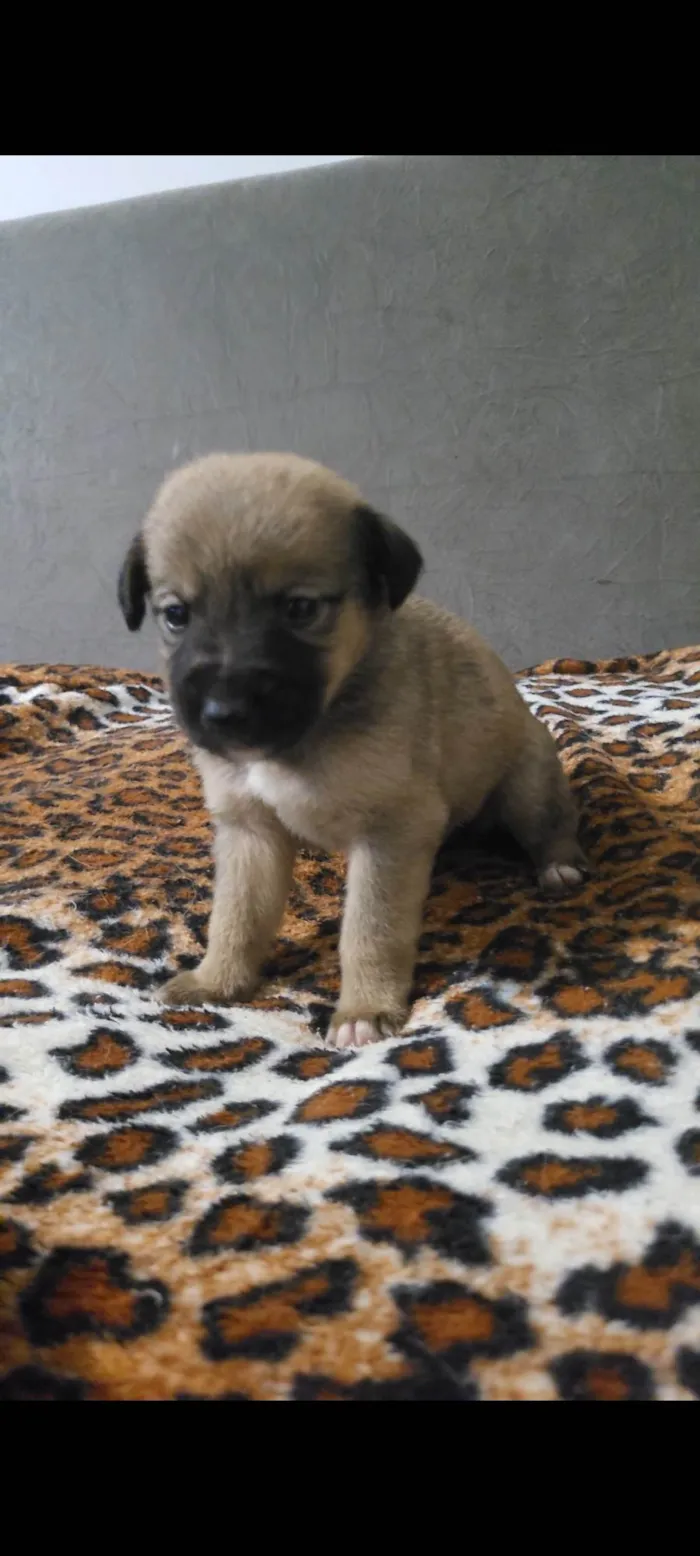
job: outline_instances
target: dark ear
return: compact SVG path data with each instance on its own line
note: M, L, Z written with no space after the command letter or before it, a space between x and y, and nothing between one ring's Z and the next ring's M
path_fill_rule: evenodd
M150 587L146 568L144 547L141 535L137 535L131 543L120 572L118 583L118 600L127 625L130 631L136 631L141 626L145 612L145 603Z
M357 519L364 570L367 579L370 603L376 605L385 599L393 611L401 605L415 586L423 566L423 558L415 542L394 522L364 505L357 510Z

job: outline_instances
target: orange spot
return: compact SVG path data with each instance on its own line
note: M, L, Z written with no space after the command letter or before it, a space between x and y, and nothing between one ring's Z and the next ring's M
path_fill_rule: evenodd
M147 957L158 942L159 936L157 931L147 926L129 927L123 933L112 941L113 948L135 956Z
M583 1016L592 1014L603 1009L605 1005L605 1001L597 991L580 985L568 985L557 991L552 998L552 1003L558 1012L565 1016Z
M41 1174L42 1188L53 1194L64 1192L70 1188L72 1184L80 1182L82 1174L65 1172L57 1167L49 1166L45 1172Z
M412 1317L428 1346L435 1350L448 1350L453 1344L482 1342L491 1340L494 1329L494 1317L488 1306L466 1295L447 1302L433 1305L418 1303L412 1310Z
M446 1141L436 1142L427 1137L418 1135L407 1129L386 1127L377 1129L365 1137L366 1143L376 1157L410 1161L418 1159L449 1159L457 1156L459 1152Z
M689 998L690 990L687 976L683 973L651 974L641 972L627 979L615 980L612 985L615 990L623 994L630 991L640 992L642 999L642 1004L648 1009L668 1000Z
M312 1079L325 1075L331 1067L332 1061L327 1057L321 1054L309 1056L302 1061L299 1067L300 1076L305 1079Z
M378 1204L361 1217L362 1223L369 1228L389 1231L406 1243L417 1243L425 1240L429 1232L428 1214L435 1209L447 1209L453 1203L450 1191L436 1187L429 1190L416 1188L403 1184L400 1188L386 1188L381 1190Z
M659 735L659 726L652 721L648 721L635 726L635 735L639 735L645 739L653 739Z
M189 1071L201 1072L227 1070L233 1070L243 1065L249 1060L264 1052L266 1048L265 1042L257 1037L234 1043L222 1043L214 1049L196 1051L183 1057L181 1067Z
M617 1111L615 1107L602 1105L594 1106L581 1103L573 1105L565 1111L565 1119L567 1126L572 1130L585 1130L594 1131L614 1122L617 1116Z
M576 1186L582 1182L599 1177L601 1170L600 1165L582 1162L580 1166L558 1161L550 1161L523 1169L522 1176L523 1181L545 1196L561 1188Z
M148 1093L118 1098L95 1098L76 1106L73 1114L87 1120L105 1118L132 1117L144 1112L157 1110L159 1106L184 1105L210 1095L211 1083L198 1083L194 1082L155 1086Z
M662 1058L653 1050L648 1048L641 1044L628 1047L623 1053L617 1055L615 1060L616 1068L627 1070L651 1080L662 1080L665 1075L665 1068Z
M476 990L461 996L458 1001L451 1002L449 1009L451 1014L457 1014L466 1026L475 1029L486 1029L511 1024L518 1019L518 1012L509 1008L500 1008Z
M587 1384L588 1392L595 1401L610 1402L628 1399L629 1389L624 1380L616 1370L600 1365L591 1368L587 1376Z
M524 1055L516 1057L508 1066L508 1080L511 1085L524 1089L529 1089L536 1085L538 1077L541 1071L557 1070L562 1067L562 1056L558 1044L550 1043L537 1055L530 1057Z
M296 1116L301 1122L314 1122L353 1116L360 1105L367 1099L368 1087L361 1083L340 1082L309 1098L299 1109Z
M223 1208L206 1233L206 1242L213 1248L232 1244L249 1237L262 1241L274 1242L278 1236L280 1224L279 1212L276 1208L242 1204L235 1204Z
M17 1247L17 1235L15 1227L9 1221L0 1221L0 1256L7 1256L13 1254Z
M272 1149L266 1141L246 1143L240 1150L235 1152L235 1166L245 1179L250 1180L264 1175L269 1171L272 1161Z
M244 1104L238 1107L234 1105L225 1106L201 1119L199 1127L214 1128L236 1127L240 1124L249 1120L251 1114Z
M146 1129L114 1131L104 1142L99 1163L105 1168L114 1166L125 1169L139 1164L149 1151L153 1137L151 1131Z
M695 1259L688 1251L684 1251L675 1265L650 1268L643 1265L632 1268L621 1275L617 1283L616 1296L621 1304L628 1307L662 1312L668 1310L673 1287L680 1284L700 1293L700 1260Z
M311 1276L299 1281L293 1289L269 1294L245 1307L235 1308L223 1308L220 1312L218 1327L223 1338L231 1347L243 1344L255 1336L270 1333L293 1333L300 1327L303 1315L299 1311L299 1304L324 1294L328 1288L326 1278L319 1276Z
M2 943L19 955L26 966L32 966L41 961L42 955L41 948L32 943L31 926L19 923L3 925L1 935Z
M162 1215L168 1208L169 1198L166 1190L153 1187L134 1192L129 1204L130 1215L142 1216L145 1218Z
M96 1035L86 1050L76 1055L74 1061L77 1067L84 1071L101 1070L117 1071L128 1065L131 1059L130 1047L114 1035L105 1031Z
M70 1269L59 1281L52 1294L46 1298L46 1310L57 1320L64 1320L77 1313L87 1314L101 1325L127 1329L133 1321L133 1295L114 1284L105 1261L97 1256L87 1264Z
M91 978L111 984L129 987L137 984L133 969L127 965L114 962L98 963L91 967L79 969Z
M210 1013L193 1009L184 1011L181 1007L166 1007L161 1012L161 1021L168 1026L188 1028L197 1028L209 1029L217 1025L217 1018Z
M434 1045L426 1044L419 1047L408 1048L399 1055L399 1061L401 1069L407 1071L429 1071L434 1067L436 1056Z
M445 1083L433 1092L423 1095L420 1099L431 1116L438 1119L444 1114L450 1111L454 1105L460 1101L461 1097L460 1087L455 1084Z

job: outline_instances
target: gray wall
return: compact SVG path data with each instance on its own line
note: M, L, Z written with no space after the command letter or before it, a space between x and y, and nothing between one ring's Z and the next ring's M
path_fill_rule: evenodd
M554 654L616 655L700 639L700 157L381 157L244 184L232 184L0 226L0 518L3 567L0 658L153 666L153 638L129 636L115 607L114 582L123 551L164 471L198 452L221 448L289 448L338 467L419 538L428 560L423 590L472 619L514 667Z

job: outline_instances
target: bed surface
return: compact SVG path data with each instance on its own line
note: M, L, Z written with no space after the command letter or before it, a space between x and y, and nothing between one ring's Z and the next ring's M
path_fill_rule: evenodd
M541 901L522 861L452 843L439 859L421 941L414 1010L405 1038L347 1055L323 1050L322 1034L337 988L337 943L343 876L338 860L302 853L288 913L264 987L251 1005L189 1013L159 1006L157 984L201 953L210 899L209 829L195 776L156 679L126 671L50 666L3 670L0 682L0 1188L0 1397L7 1399L687 1400L700 1397L700 959L699 952L700 648L623 662L551 662L519 678L523 695L556 736L583 810L582 837L596 868L592 882L565 904Z

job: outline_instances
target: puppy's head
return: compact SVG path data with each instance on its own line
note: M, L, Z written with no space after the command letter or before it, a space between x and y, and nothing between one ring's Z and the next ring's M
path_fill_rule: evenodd
M423 563L416 545L395 524L366 507L356 489L325 468L292 455L210 455L174 473L165 482L126 557L119 580L119 602L130 630L140 627L149 595L166 655L167 675L176 714L195 745L222 755L245 751L271 755L290 749L316 724L365 655L382 616L400 606L415 584Z

